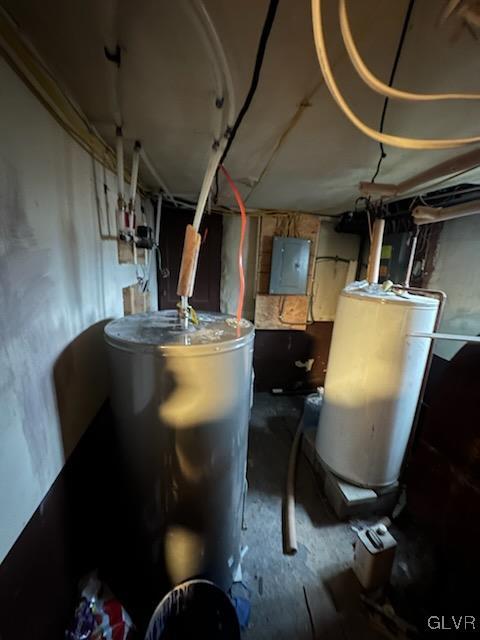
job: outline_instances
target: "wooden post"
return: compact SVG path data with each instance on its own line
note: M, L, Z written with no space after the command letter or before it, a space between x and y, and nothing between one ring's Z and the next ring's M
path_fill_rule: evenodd
M382 246L385 223L385 219L377 218L374 223L371 243L369 257L367 273L367 279L370 284L374 284L378 283Z

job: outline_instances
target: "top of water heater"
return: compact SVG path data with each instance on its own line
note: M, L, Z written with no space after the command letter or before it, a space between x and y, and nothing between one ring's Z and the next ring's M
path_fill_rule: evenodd
M378 303L387 303L405 305L418 308L428 308L430 309L437 308L439 303L437 299L422 295L415 295L399 289L394 289L395 285L386 290L382 284L370 284L366 281L355 281L345 287L341 295L363 299Z
M110 322L105 328L105 338L108 344L131 351L164 351L173 349L187 351L226 351L241 347L252 339L254 334L253 324L243 319L239 327L234 317L218 313L208 312L198 312L198 324L189 323L187 329L183 325L176 310L166 310L129 315Z

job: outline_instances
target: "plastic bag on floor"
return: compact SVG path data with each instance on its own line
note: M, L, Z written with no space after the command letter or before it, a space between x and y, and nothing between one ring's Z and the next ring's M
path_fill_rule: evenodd
M133 624L128 614L119 602L94 573L87 578L81 593L81 598L75 612L73 623L65 635L65 640L131 640L133 636Z

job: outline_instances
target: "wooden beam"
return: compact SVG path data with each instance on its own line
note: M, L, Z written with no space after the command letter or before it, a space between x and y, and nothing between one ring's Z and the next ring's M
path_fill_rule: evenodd
M396 196L398 187L394 184L376 183L362 181L359 184L359 189L362 195L369 196L383 197L387 196L389 197Z
M480 199L472 200L472 201L449 207L438 207L418 206L413 209L412 215L416 224L419 225L427 224L449 220L478 214L480 213Z
M364 195L391 197L407 193L416 190L425 185L436 180L473 169L480 166L480 147L459 156L453 157L415 175L408 179L396 184L387 184L367 182L359 182L359 191Z

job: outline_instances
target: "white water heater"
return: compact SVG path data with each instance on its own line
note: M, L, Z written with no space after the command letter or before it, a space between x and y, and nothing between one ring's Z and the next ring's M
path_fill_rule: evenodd
M346 481L365 487L381 487L394 483L398 478L409 439L430 346L430 338L408 337L411 332L433 332L439 301L428 297L385 292L377 285L364 288L355 287L355 282L341 293L336 315L325 383L325 393L316 440L316 448L321 459L332 472Z

